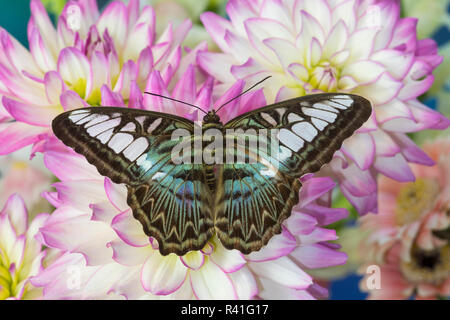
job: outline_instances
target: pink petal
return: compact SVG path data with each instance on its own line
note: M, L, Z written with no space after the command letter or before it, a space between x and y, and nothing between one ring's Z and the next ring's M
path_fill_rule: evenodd
M44 127L49 126L51 122L62 110L57 106L35 106L23 103L19 101L11 99L5 96L1 99L5 108L16 120L27 123L33 125Z
M125 105L122 97L120 93L113 92L107 85L103 85L101 88L101 94L102 100L101 102L102 106L107 106L124 107Z
M247 260L256 262L263 261L278 259L279 257L288 255L296 247L297 243L295 238L287 229L283 227L281 235L276 235L270 239L266 246L259 250L260 251L255 251L246 256Z
M128 210L116 216L112 221L111 226L120 238L126 243L131 246L142 247L149 245L149 238L145 234L143 230L142 225L132 216L131 210Z
M95 179L97 180L66 180L68 181L54 183L52 186L56 188L58 192L58 197L64 204L68 204L78 209L86 212L90 212L90 205L94 203L104 201L105 195L102 180Z
M37 142L40 139L38 134L42 133L43 128L31 126L27 124L19 122L13 122L11 123L0 124L0 155L3 155L11 153L33 143Z
M92 165L88 163L84 157L71 151L64 152L48 151L44 153L44 162L46 166L58 179L62 181L69 180L99 180L99 175L97 169Z
M69 90L67 90L62 94L60 98L61 103L62 107L63 105L64 111L67 111L75 109L87 107L88 105L76 92Z
M23 234L27 230L28 224L28 212L25 204L22 198L17 194L12 194L8 199L5 205L0 213L0 215L5 215L9 216L11 222L15 229L18 234Z
M348 139L344 141L341 150L344 154L352 159L361 170L367 170L371 166L374 159L375 153L375 144L372 135L363 133L358 133L360 134L355 134Z
M124 184L117 184L113 183L110 179L106 177L104 181L104 185L106 193L107 196L109 200L117 210L121 212L125 211L129 209L126 198L127 198L127 190Z
M326 247L320 244L310 244L312 245L301 246L295 249L290 255L298 262L305 266L305 267L315 269L345 264L347 260L347 254Z
M317 199L334 188L336 184L330 178L324 177L316 177L318 178L313 178L306 181L302 182L302 187L299 194L299 206L304 207L308 205L313 201Z
M104 33L106 29L113 40L116 48L121 48L124 46L127 34L128 22L128 14L127 10L126 5L122 2L117 1L112 3L105 8L102 13L97 23L97 27L100 34Z
M393 157L377 157L374 163L374 167L379 171L385 175L395 180L402 182L407 182L414 181L415 177L404 157L399 153Z
M148 246L144 247L140 247L130 246L120 240L115 240L109 243L109 245L113 251L113 259L117 262L123 265L128 266L132 266L141 265L145 262L147 258L153 254L151 247Z

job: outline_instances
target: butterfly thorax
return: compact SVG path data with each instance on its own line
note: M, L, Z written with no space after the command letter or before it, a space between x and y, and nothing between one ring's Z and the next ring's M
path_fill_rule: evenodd
M215 110L211 110L213 111L210 111L204 116L203 121L203 128L216 128L221 129L223 126L222 122L220 121L220 117L217 115Z

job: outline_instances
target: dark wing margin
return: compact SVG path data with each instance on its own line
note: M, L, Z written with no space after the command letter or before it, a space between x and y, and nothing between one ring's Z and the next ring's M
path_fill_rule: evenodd
M267 243L272 236L281 232L281 223L290 216L292 209L298 202L298 192L301 186L298 178L308 173L316 172L325 164L332 160L333 155L341 146L344 140L349 137L369 119L372 109L370 102L364 98L353 94L326 93L296 98L258 109L242 115L225 124L225 129L259 130L266 129L277 129L277 154L261 154L247 146L237 146L233 152L245 153L247 162L243 164L225 164L219 174L219 185L224 187L217 192L215 203L215 225L220 241L229 249L236 248L245 254L258 250ZM249 164L248 159L257 159L256 164Z
M184 129L188 134L194 131L193 121L163 113L134 109L110 107L91 107L66 112L53 119L52 127L56 136L64 143L86 157L88 161L96 167L101 175L109 177L113 182L126 184L128 189L128 202L136 219L140 221L146 234L155 238L158 242L160 252L164 255L171 253L182 255L191 250L200 250L214 233L211 210L212 206L211 194L206 183L205 173L201 165L188 164L178 165L174 164L171 157L172 148L180 142L172 139L172 133L177 129Z

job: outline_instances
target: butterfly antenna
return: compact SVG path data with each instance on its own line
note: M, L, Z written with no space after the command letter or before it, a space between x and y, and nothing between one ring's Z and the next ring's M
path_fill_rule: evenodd
M266 80L270 78L271 78L271 76L267 76L267 77L261 80L246 90L230 100L225 103L219 107L216 111L216 113L226 105L238 98L240 97L260 84Z
M208 113L199 107L195 105L188 103L187 102L176 99L162 95L154 93L148 92L144 92L144 93L155 96L167 99L173 101L181 103L196 108L206 114Z

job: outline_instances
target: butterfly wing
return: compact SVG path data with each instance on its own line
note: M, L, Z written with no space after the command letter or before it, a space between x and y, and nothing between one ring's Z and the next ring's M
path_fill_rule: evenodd
M214 230L211 211L211 193L206 183L205 173L201 164L175 164L172 157L172 149L181 142L171 137L176 129L184 130L188 135L188 144L194 129L194 123L186 119L162 113L133 109L109 107L93 107L69 111L55 118L52 125L54 133L59 139L79 153L85 156L90 163L97 167L100 174L109 177L113 182L126 184L128 189L127 201L132 209L134 217L140 221L146 234L157 239L160 252L165 255L173 252L181 256L188 251L201 249L212 235Z
M249 112L232 120L225 125L225 129L240 129L245 132L276 129L271 133L276 135L275 139L267 138L268 152L261 152L261 148L256 148L249 145L235 144L233 150L227 149L226 153L245 154L245 163L224 163L219 174L219 187L215 201L215 214L216 228L220 241L228 248L235 248L245 253L260 249L275 234L281 232L281 222L290 215L292 209L298 202L298 192L301 186L298 178L307 173L315 172L332 159L333 154L340 148L344 140L353 134L371 115L371 106L369 101L359 96L348 94L333 94L329 93L307 96L285 101ZM276 144L274 153L269 150Z

